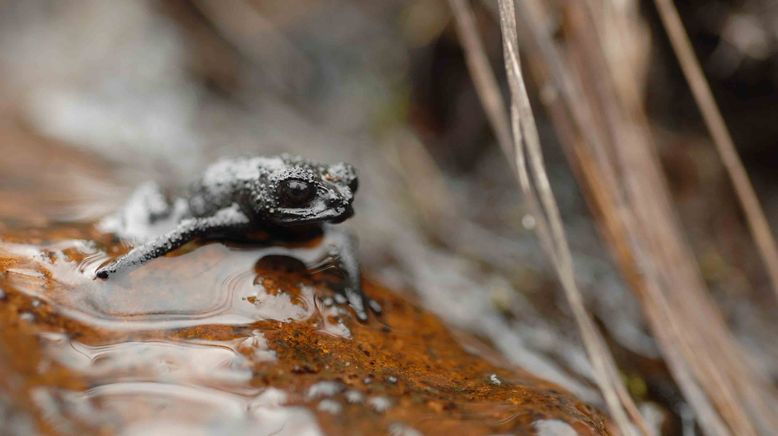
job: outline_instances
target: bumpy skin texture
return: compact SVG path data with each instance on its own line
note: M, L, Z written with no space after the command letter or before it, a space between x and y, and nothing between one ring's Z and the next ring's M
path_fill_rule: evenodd
M158 190L147 196L145 211L147 223L174 217L177 225L171 230L134 248L129 252L97 270L96 277L106 279L114 274L166 254L197 238L238 237L248 231L263 229L271 232L297 227L320 227L326 223L339 223L353 215L352 203L358 182L354 167L345 163L327 165L310 162L295 156L284 155L276 157L263 157L228 159L218 161L206 169L202 177L192 185L186 195L169 204ZM378 313L381 309L375 302L365 298L361 288L359 270L352 237L340 233L339 261L348 276L342 292L361 320L367 319L366 306Z

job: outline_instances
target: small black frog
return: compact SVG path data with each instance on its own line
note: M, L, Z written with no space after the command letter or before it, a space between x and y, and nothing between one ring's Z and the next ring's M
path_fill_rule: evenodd
M221 160L208 167L201 178L191 186L187 194L169 203L156 183L146 184L139 189L122 212L100 223L102 228L125 238L142 242L126 254L97 269L96 277L105 279L118 272L164 255L197 238L239 238L252 230L263 230L275 235L287 234L291 230L298 234L312 230L321 232L325 223L340 223L353 215L352 202L359 183L354 168L346 163L327 165L310 162L296 156L282 155L275 157L262 157L227 159ZM367 319L366 307L380 314L380 306L363 295L353 240L349 235L338 238L338 258L348 278L341 292L361 320ZM149 229L156 229L157 237L151 237Z

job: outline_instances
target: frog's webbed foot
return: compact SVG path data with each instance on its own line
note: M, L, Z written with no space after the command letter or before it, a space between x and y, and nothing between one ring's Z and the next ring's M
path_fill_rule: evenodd
M358 259L356 253L356 240L352 235L337 228L327 226L326 229L328 238L335 249L331 254L337 258L339 265L347 276L343 287L337 291L348 302L355 312L358 319L363 322L368 319L368 309L377 315L382 314L382 309L379 303L367 297L363 291L361 284L361 278Z
M367 321L368 317L368 309L378 316L382 313L382 308L378 302L366 296L360 287L358 288L346 287L341 290L339 295L342 295L355 312L358 319L363 322Z
M97 269L95 277L105 279L116 273L164 255L182 246L188 242L198 237L224 231L235 231L245 227L249 224L249 219L234 205L221 210L211 217L187 219L183 221L174 229L151 241L135 247L124 255Z

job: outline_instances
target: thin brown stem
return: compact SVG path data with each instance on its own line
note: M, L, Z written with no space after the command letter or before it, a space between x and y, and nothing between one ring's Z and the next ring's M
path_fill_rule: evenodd
M750 230L757 246L770 279L774 292L778 298L778 249L773 235L760 203L737 151L733 140L720 111L684 28L676 8L671 0L654 0L681 67L715 145L729 176L747 219Z

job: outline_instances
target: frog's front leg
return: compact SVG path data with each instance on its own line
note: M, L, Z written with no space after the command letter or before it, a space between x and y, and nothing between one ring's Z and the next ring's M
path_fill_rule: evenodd
M327 241L335 250L334 254L337 258L342 269L346 276L344 286L341 292L348 301L349 305L354 309L358 318L364 322L367 318L366 308L368 308L378 315L382 312L381 306L375 301L365 295L362 288L359 264L357 253L356 241L353 235L344 231L339 228L327 225L325 229L327 233Z
M236 204L218 212L213 216L201 218L193 218L182 220L176 228L151 241L135 247L127 253L108 264L98 269L95 273L96 277L105 279L114 274L130 267L135 266L164 255L182 246L195 238L221 232L229 232L241 230L249 225L250 221L239 209Z

